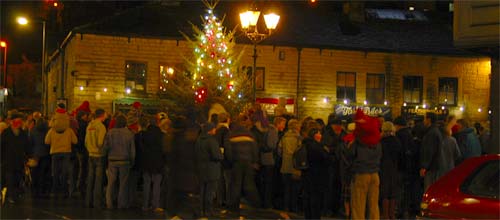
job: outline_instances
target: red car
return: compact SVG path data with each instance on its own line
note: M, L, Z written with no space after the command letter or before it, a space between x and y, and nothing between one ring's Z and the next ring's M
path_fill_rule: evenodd
M500 197L499 193L500 185L500 154L495 155L487 155L471 158L466 160L430 186L422 198L421 209L421 217L426 218L453 219L500 219Z

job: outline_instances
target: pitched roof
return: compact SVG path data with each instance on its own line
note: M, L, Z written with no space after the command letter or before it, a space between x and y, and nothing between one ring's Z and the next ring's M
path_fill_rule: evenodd
M345 21L338 10L334 10L334 3L309 7L302 2L290 1L272 2L272 7L279 10L281 17L277 30L273 35L261 43L285 46L358 50L371 51L436 54L467 56L474 55L469 52L454 47L452 28L450 24L440 23L429 21L408 21L369 19L363 23L354 24ZM201 27L201 16L205 15L206 6L198 2L183 1L173 5L150 4L122 12L104 19L100 21L75 28L72 32L152 38L183 39L181 31L191 36L192 28L189 22ZM238 13L247 7L240 2L226 2L222 1L215 9L216 15L221 19L225 14L224 26L228 29L232 29L240 23ZM237 43L250 43L243 34L238 34Z

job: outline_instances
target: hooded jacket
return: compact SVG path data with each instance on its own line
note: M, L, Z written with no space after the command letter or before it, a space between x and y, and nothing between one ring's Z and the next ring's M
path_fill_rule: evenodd
M106 133L106 129L103 123L98 119L93 119L89 124L86 129L85 142L85 146L91 157L100 157L105 156L105 153L103 149L104 140Z
M479 139L477 137L474 133L474 129L472 128L466 128L461 130L454 135L458 144L460 150L464 159L466 159L472 157L480 156L482 151Z
M76 136L73 130L71 129L66 129L61 133L57 132L55 128L51 128L48 132L45 138L45 144L51 145L50 146L50 154L65 153L71 153L72 151L72 144L77 144L78 141Z
M66 111L58 109L55 113L51 120L50 125L50 127L59 133L63 133L66 129L70 127L70 118Z

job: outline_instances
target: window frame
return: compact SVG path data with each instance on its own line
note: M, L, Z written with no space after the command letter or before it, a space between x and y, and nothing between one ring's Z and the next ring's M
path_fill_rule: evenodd
M457 106L458 98L458 78L456 77L439 77L438 82L438 99L440 100L437 102L441 104L439 105L450 106ZM444 81L446 80L449 82L453 82L455 86L454 89L454 93L453 102L454 103L450 104L441 99L441 93L445 91L440 90L442 89L441 88L442 81ZM450 100L450 98L446 97L447 100Z
M407 103L408 104L421 104L423 100L423 76L409 75L405 76L403 76L403 84L402 88L403 102ZM419 96L419 102L413 102L405 100L405 93L407 86L406 88L405 82L407 79L410 80L418 80L417 83L420 87ZM416 87L414 87L410 90L412 94ZM411 100L413 98L412 96Z
M386 77L384 73L367 73L366 76L366 99L369 104L384 104L384 102L386 98L386 90L385 92L386 86ZM368 78L371 78L369 77L374 77L378 78L379 81L381 77L383 84L382 82L383 87L381 88L368 88ZM382 99L381 102L377 102L372 100L369 100L368 95L369 94L373 94L373 92L380 92L381 90L383 99L382 97Z
M147 62L144 62L132 60L126 60L125 63L125 76L124 85L125 89L129 88L127 85L127 81L134 81L134 88L130 88L131 91L130 94L146 94L147 92L147 88L148 66ZM135 77L131 77L131 74L138 74L136 73L130 73L128 70L127 65L130 65L128 64L133 64L138 65L136 64L144 65L145 75L143 78L144 78L144 85L143 83L144 88L143 90L139 90L135 89L135 85L136 85L140 78L136 76Z
M351 102L356 102L356 80L357 82L356 75L357 75L356 72L338 71L337 70L336 87L337 97L337 102L341 102L345 99L348 99L350 103ZM348 80L344 80L344 86L339 86L339 75L342 75L340 74L348 75L352 75L354 76L354 80L353 87L348 87L345 85L347 81ZM348 88L353 90L353 95L352 100L349 96L348 98L347 90L346 89ZM343 88L343 94L342 98L339 93L339 89Z

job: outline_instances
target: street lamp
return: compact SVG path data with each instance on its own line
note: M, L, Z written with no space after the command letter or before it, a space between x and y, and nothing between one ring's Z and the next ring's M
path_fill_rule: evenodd
M45 71L45 64L46 58L45 60L46 40L46 21L44 20L36 20L41 23L42 23L42 51L41 64L42 84L42 100L43 110L44 114L47 114L47 109L45 105L48 102L47 97L48 99L46 92L47 94ZM21 25L26 25L30 22L27 18L23 17L19 17L15 20Z
M240 20L242 29L245 34L252 42L254 47L252 76L253 80L253 100L256 101L256 69L257 51L256 47L258 43L259 43L271 35L276 28L280 18L280 16L274 13L271 13L264 15L264 18L267 29L267 33L260 33L258 30L257 25L261 12L256 9L252 9L254 10L249 10L245 12L240 13Z
M2 84L5 89L7 84L7 79L6 75L7 71L7 45L6 41L0 41L0 47L4 48L4 52L3 59L4 57L3 64L3 84Z

